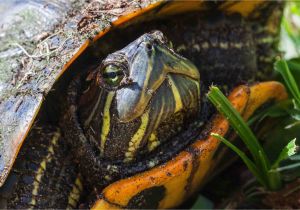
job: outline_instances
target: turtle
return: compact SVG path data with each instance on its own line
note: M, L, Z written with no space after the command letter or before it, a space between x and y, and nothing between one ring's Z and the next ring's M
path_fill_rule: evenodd
M119 17L110 14L104 15L100 2L85 3L81 2L76 6L86 8L80 12L73 8L70 19L57 28L55 33L41 42L46 44L47 53L43 56L30 55L22 46L18 45L30 59L31 63L25 67L38 73L21 81L19 88L8 93L0 105L1 112L6 113L1 120L2 130L0 168L0 189L1 207L18 208L78 208L80 203L89 203L89 207L98 209L135 208L170 208L178 206L191 196L205 181L222 157L216 152L219 142L208 134L214 132L224 136L230 136L229 122L216 112L206 99L205 94L210 84L218 84L226 91L233 106L247 119L260 107L286 98L287 94L282 84L273 81L250 83L254 81L270 79L273 59L278 54L276 46L283 3L264 1L211 2L205 1L159 1L140 4L138 8L123 4L123 14ZM49 46L56 46L56 55L49 53Z

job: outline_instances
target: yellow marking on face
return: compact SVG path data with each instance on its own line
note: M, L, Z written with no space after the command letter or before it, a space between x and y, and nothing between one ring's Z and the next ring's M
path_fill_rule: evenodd
M158 146L159 146L160 143L155 133L151 133L151 134L148 140L148 146L147 144L148 150L148 151L152 151L154 149ZM164 113L165 99L166 98L162 98L161 101L161 106L160 111L158 115L155 120L155 124L154 125L153 130L157 130L156 129L159 125L161 121L161 119Z
M180 84L185 88L186 88L188 96L190 100L190 106L193 106L190 108L194 108L198 107L198 100L199 102L198 98L200 94L200 87L199 82L198 82L195 80L191 80L189 81L196 85L196 92L197 90L196 94L195 94L193 89L188 86L188 85L184 83Z
M189 80L192 82L196 85L197 93L196 98L194 95L192 90L190 89L188 89L188 91L190 98L191 99L193 104L197 107L199 106L199 100L201 92L200 89L200 83L198 81L194 80ZM193 108L195 108L194 105Z
M143 85L141 94L140 99L141 97L140 101L142 104L146 102L146 98L147 98L145 94L153 95L148 91L146 91L153 68L153 62L155 54L155 51L153 51L151 57L150 59L149 57L147 69L146 72L146 74ZM155 85L154 87L153 85L152 89L156 89ZM139 106L140 102L139 104L136 106Z
M104 148L110 128L110 109L113 99L113 98L115 94L114 92L109 92L107 96L104 108L102 128L101 130L100 143L100 147L101 155L105 154L104 153Z
M177 61L180 62L182 66L185 66L187 70L186 74L187 73L189 73L185 76L187 76L194 79L198 79L199 77L199 72L197 71L198 72L193 72L192 68L193 69L196 67L194 66L190 66L193 65L192 63L188 64L187 62L180 60ZM181 68L179 71L182 71ZM181 72L177 72L179 73Z
M165 102L165 98L163 97L161 100L161 108L159 114L156 119L155 125L154 126L154 130L158 127L162 117L164 113Z
M51 161L53 157L54 153L53 147L57 144L57 142L60 137L60 133L58 132L56 132L53 137L51 141L49 148L48 146L48 151L47 155L42 161L36 173L36 175L34 179L33 186L32 195L33 195L31 200L30 203L33 206L37 205L36 204L36 197L38 194L38 192L41 180L47 165L47 163Z
M198 82L199 81L191 80L192 81L196 84L197 88L197 94L198 98L195 99L195 98L192 99L197 100L196 103L199 103L199 100L201 92L200 87L200 83Z
M131 161L133 158L137 149L138 149L141 142L142 141L149 123L149 110L147 110L141 117L141 124L137 131L136 132L131 139L129 143L128 151L125 154L125 160L123 161L127 162Z
M68 197L68 204L66 209L71 209L76 208L80 197L80 195L83 189L80 177L80 175L78 175L76 179L72 189Z
M175 109L174 113L178 112L179 111L183 108L183 106L180 94L178 89L176 85L171 76L168 76L169 81L172 91L175 101Z

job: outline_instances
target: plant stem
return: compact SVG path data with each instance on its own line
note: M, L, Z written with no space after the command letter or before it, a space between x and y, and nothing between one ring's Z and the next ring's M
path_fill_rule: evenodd
M268 188L273 191L279 190L282 186L282 181L281 176L279 172L275 170L273 172L273 170L268 172Z
M275 70L279 72L282 76L284 80L287 87L291 93L294 98L298 108L300 108L300 91L299 91L297 83L290 70L285 60L280 60L275 63Z

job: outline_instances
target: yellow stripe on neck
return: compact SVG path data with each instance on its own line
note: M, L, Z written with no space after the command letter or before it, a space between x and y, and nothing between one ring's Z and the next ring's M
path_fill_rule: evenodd
M108 134L110 130L110 109L113 99L115 92L109 92L107 96L104 108L103 118L100 141L100 149L101 153L99 154L103 155L104 153L104 149L105 143L107 139Z
M157 137L155 133L151 133L150 137L149 138L148 147L148 151L152 151L153 150L158 146L159 146L160 142Z
M125 154L125 158L124 162L128 162L132 160L134 157L136 150L138 149L141 142L142 141L149 123L149 110L147 110L141 117L141 125L131 139L129 143L128 151Z
M73 209L77 207L83 187L81 182L80 175L77 175L77 177L74 184L73 183L73 187L68 197L68 204L66 209Z
M52 160L54 153L54 147L57 143L59 138L60 138L60 132L56 132L54 135L48 148L48 152L47 155L42 161L36 173L33 184L32 196L32 200L30 202L31 205L34 206L36 205L36 198L38 197L38 193L42 177L43 177L44 173L45 169L46 171L47 163L48 163ZM30 209L32 209L31 207Z

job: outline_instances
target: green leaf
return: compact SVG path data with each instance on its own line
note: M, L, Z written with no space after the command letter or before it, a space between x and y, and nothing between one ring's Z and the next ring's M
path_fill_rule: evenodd
M293 169L299 167L300 167L300 163L299 162L297 163L291 164L281 167L275 168L277 169L273 169L270 171L275 171L280 172Z
M287 64L285 60L279 60L275 62L275 70L279 72L282 76L284 80L287 87L291 93L295 100L298 108L300 108L300 92L298 88L298 86Z
M294 58L287 61L288 66L292 73L296 78L299 78L300 76L300 58Z
M263 156L263 151L259 150L259 155L262 162L263 169L262 167L263 171L264 169L263 174L267 174L269 170L270 165L269 165L267 161L269 159L265 159Z
M207 95L208 98L214 105L218 110L220 112L227 118L230 123L230 124L235 130L241 138L251 153L254 159L255 164L261 169L259 170L264 170L264 167L261 162L266 162L269 167L271 163L269 163L266 155L262 147L249 127L245 122L241 116L237 111L237 110L233 108L231 104L228 100L219 89L219 88L215 86L211 86L209 91ZM260 150L262 154L258 154ZM265 159L262 161L261 158Z
M295 155L291 156L288 158L293 161L300 161L300 154Z
M233 150L235 152L236 152L246 165L248 168L253 174L257 179L263 186L267 186L267 182L266 182L263 174L258 170L256 166L245 154L245 153L238 148L229 141L225 139L225 138L220 135L216 133L211 133L211 137L212 136L216 138L222 142L227 146Z
M296 154L296 149L297 147L296 142L296 138L294 139L287 144L282 150L277 159L274 163L271 168L274 169L278 167L280 162L290 157L295 154Z

